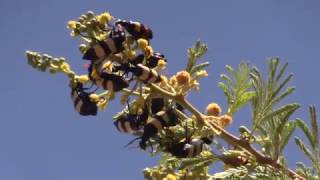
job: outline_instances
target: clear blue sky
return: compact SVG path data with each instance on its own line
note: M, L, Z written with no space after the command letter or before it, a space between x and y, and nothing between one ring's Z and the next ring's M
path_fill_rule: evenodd
M65 22L89 10L97 12L108 10L116 17L140 21L149 25L154 31L153 47L165 54L169 63L168 75L185 67L187 49L199 38L209 45L209 51L204 59L211 61L208 78L202 81L202 91L190 97L192 102L202 111L210 101L216 101L225 108L225 99L217 84L219 80L219 74L225 72L224 66L228 64L235 66L243 59L259 67L262 71L266 72L266 58L279 55L283 62L289 62L289 71L294 73L294 79L291 84L297 87L297 91L286 102L299 102L303 106L293 117L307 118L307 104L314 104L320 108L319 95L320 38L319 33L320 2L315 0L303 1L299 0L267 1L245 0L246 1L229 0L219 1L215 0L197 1L153 1L147 0L125 1L116 0L100 1L95 0L87 1L80 0L76 1L2 0L0 4L1 68L0 140L0 179L13 180L73 180L132 179L142 179L141 171L144 167L156 165L157 158L150 158L148 154L138 150L129 150L122 147L133 137L119 133L113 126L111 116L121 109L118 102L113 102L105 112L101 112L97 117L81 117L73 109L70 98L67 78L61 74L53 76L46 73L38 72L28 66L23 51L30 49L66 57L78 72L83 72L81 56L77 49L79 41L70 37ZM295 167L294 162L302 160L309 164L291 141L285 152L291 167ZM250 123L250 113L247 108L242 112L236 114L233 125L228 129L237 134L237 126Z

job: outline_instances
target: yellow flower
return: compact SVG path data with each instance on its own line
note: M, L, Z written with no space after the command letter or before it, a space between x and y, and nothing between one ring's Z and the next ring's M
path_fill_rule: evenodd
M137 40L138 47L143 50L149 45L149 42L145 39L141 38Z
M173 174L168 174L165 179L168 180L177 180L176 176Z
M72 20L70 21L68 21L67 28L72 29L73 30L77 28L77 22Z
M208 115L211 116L219 116L220 112L221 114L221 109L219 105L216 103L212 103L208 104L208 105L206 109Z
M166 61L165 61L162 59L161 58L158 62L157 66L161 69L165 69L166 65Z
M97 21L102 25L104 25L108 23L112 20L113 17L111 16L109 12L105 12L100 15L96 16Z
M180 85L188 85L190 82L190 76L189 72L185 71L179 71L181 72L177 72L176 75L177 83Z
M81 83L85 83L89 81L89 79L88 75L83 75L79 76L74 77Z
M100 97L96 94L91 94L89 95L90 101L94 102L98 102L100 99Z

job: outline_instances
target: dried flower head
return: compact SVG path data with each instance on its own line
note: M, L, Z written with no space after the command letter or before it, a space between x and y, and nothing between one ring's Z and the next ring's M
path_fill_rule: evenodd
M216 103L210 103L206 108L207 115L212 116L219 116L220 112L221 114L221 109L219 105Z
M188 85L190 82L190 76L189 72L185 71L179 71L181 72L177 72L176 76L177 82L179 85Z
M223 115L219 117L219 124L222 126L220 127L225 127L231 124L232 122L232 117L228 115Z

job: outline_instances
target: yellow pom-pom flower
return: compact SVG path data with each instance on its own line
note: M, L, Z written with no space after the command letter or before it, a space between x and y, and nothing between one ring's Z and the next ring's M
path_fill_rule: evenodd
M211 116L219 116L220 112L221 114L221 109L219 105L215 103L212 103L208 104L208 105L206 109L208 115Z
M228 115L223 115L219 117L219 123L223 128L231 124L232 122L232 117Z
M179 71L181 72L177 72L176 77L178 85L188 85L190 82L190 76L189 72L185 71Z
M137 40L138 47L143 50L146 49L146 48L149 44L149 42L145 39L141 38Z

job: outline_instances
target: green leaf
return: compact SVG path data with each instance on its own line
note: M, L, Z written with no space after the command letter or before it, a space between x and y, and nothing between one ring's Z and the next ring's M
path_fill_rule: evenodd
M203 159L201 158L187 158L182 160L181 159L181 164L179 168L179 170L186 169L184 168L189 168L190 166L194 166L194 165L199 163L203 161Z
M200 40L199 42L198 40L193 47L188 49L188 62L187 64L186 71L190 73L192 69L196 64L199 59L200 58L207 52L208 48L205 44L201 44Z
M269 60L269 70L268 85L268 91L271 92L272 92L273 89L275 84L274 81L274 77L276 73L279 62L279 59L277 58L271 58L273 59Z
M225 81L225 83L220 81L219 86L224 92L227 98L228 103L228 107L227 114L232 116L237 111L248 102L251 100L255 93L251 92L246 93L252 86L252 81L250 81L249 74L249 67L247 63L241 62L239 65L237 70L235 70L231 66L227 65L226 66L227 71L231 74L232 79L228 76L226 74L222 74L220 75L221 79Z
M316 141L314 141L314 137L312 133L309 129L305 122L303 120L299 119L297 119L296 123L297 127L299 127L307 137L307 138L313 149L317 146L316 145L314 142Z
M227 86L226 85L225 83L221 82L219 82L218 85L222 90L227 98L228 103L231 104L232 102L232 98Z
M292 104L292 108L288 109L289 110L282 114L281 113L281 117L279 117L280 122L277 125L276 129L275 134L280 134L282 133L285 126L286 126L290 116L299 108L300 108L300 105L298 104ZM295 122L294 125L295 127Z
M288 142L294 131L296 127L296 121L291 121L285 125L281 135L280 150L280 152L282 152L288 143Z
M296 137L295 136L295 141L298 146L310 160L314 163L315 163L315 160L312 154L312 153L306 146L302 141L300 138Z
M226 82L229 87L233 87L232 81L231 78L230 78L225 74L221 74L220 77L222 80L226 81Z
M300 105L296 103L291 103L293 104L289 104L281 107L276 110L275 110L268 114L263 117L259 123L260 123L267 120L279 115L282 113L284 113L295 110L296 108L300 106Z
M232 67L228 65L226 65L226 68L233 77L237 77L237 75Z
M240 108L246 104L250 101L252 100L252 98L257 94L253 91L249 91L244 93L243 94L243 95L238 98L235 111L236 111Z
M190 74L193 74L199 71L204 69L209 66L210 63L208 62L203 62L205 63L201 63L192 67L190 71Z
M313 141L314 147L312 148L316 149L314 148L319 148L319 131L318 127L317 118L315 106L310 106L309 109L311 124L311 128L313 136Z
M288 65L288 63L285 63L282 67L276 78L276 82L279 82L286 69Z
M291 73L279 86L275 91L274 89L274 92L272 94L272 98L276 96L277 94L278 96L278 94L282 89L286 84L287 86L287 84L293 77L293 76Z
M225 172L215 173L213 176L213 178L220 179L232 178L233 177L242 176L243 174L247 174L248 172L248 171L245 167L241 166L243 167L234 168L230 168L224 171Z
M295 88L293 87L289 87L288 89L279 96L275 97L276 96L273 96L273 100L271 101L270 105L273 106L275 105L286 97L291 94L295 91Z

